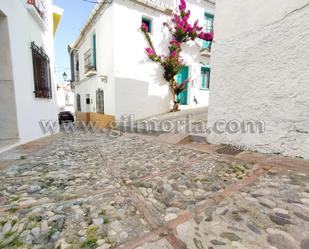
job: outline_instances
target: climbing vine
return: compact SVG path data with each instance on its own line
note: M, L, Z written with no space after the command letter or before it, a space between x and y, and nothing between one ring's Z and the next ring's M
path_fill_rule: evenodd
M199 39L212 42L213 38L213 33L204 32L202 27L199 25L197 19L192 26L189 22L191 12L187 8L185 0L181 0L177 10L174 14L173 12L170 24L166 22L162 24L169 30L171 35L171 39L168 46L169 52L167 56L162 55L158 55L155 49L148 31L148 26L144 23L142 24L141 29L148 43L149 48L148 46L145 50L148 56L153 62L160 63L164 70L164 78L168 83L172 93L173 99L173 107L171 111L175 112L179 110L179 94L185 90L189 82L189 79L177 84L175 77L182 69L185 65L183 60L181 57L182 47L181 49L182 44Z

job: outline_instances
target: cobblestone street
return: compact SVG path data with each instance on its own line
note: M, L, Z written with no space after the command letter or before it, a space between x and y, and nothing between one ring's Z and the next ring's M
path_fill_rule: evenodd
M291 159L244 152L234 156L215 153L199 144L185 144L171 145L158 141L156 137L125 134L116 138L112 138L105 134L74 133L76 134L61 134L36 141L6 152L0 155L0 248L94 248L105 249L109 248L170 249L227 249L231 248L246 249L265 248L276 249L309 249L309 164L306 160Z

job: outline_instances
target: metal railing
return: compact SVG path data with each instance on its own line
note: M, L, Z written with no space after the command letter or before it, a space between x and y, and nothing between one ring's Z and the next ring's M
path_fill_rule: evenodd
M94 63L94 52L92 48L91 48L87 50L84 55L84 68L85 72L87 72L91 70L96 70L96 67Z
M46 10L46 5L45 0L27 0L27 4L33 5L42 19L44 22L46 18L45 14Z

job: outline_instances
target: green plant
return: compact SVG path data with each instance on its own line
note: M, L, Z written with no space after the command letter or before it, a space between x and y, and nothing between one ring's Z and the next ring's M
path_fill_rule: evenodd
M99 212L99 215L104 216L106 215L106 211L103 209L102 208Z
M47 241L51 239L52 235L56 232L57 232L57 230L53 228L49 228L49 229L44 235L45 240L47 240Z
M1 219L0 222L0 226L6 225L4 224L8 221L4 219Z
M110 222L110 220L106 217L104 217L104 224L109 224Z
M20 199L20 196L14 196L16 197L12 197L11 200L12 202L17 201Z
M12 207L7 210L7 211L11 213L14 213L19 209Z
M99 228L97 225L92 225L88 227L86 232L88 237L92 237L96 236L96 234Z
M17 222L19 220L15 219L12 219L11 225L14 226Z
M88 238L83 242L80 244L80 248L82 248L93 249L97 247L97 239L93 237L90 237Z
M18 248L22 246L23 244L23 243L18 237L19 236L14 237L9 243L5 244L2 244L0 241L0 249L14 248Z
M5 233L4 236L5 239L10 237L15 234L13 233L15 232L10 231L9 231Z

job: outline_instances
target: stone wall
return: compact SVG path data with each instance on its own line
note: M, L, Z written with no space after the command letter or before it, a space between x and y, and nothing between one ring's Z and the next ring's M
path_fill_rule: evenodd
M209 142L231 144L262 152L273 153L281 153L288 156L297 156L309 159L309 52L308 48L309 40L309 2L302 0L289 1L273 0L268 1L256 0L218 0L217 4L215 25L216 35L213 47L212 63L213 67L210 94L209 119L208 126L212 129L218 120L223 119L227 121L234 120L261 120L265 122L265 132L261 133L247 134L239 133L233 134L226 132L220 134L212 132L208 137ZM226 13L230 13L230 17L226 18Z

